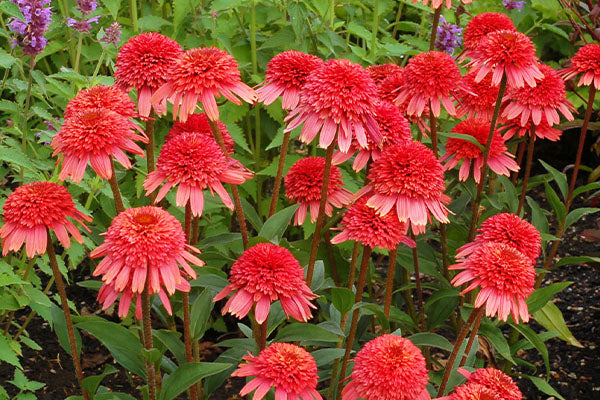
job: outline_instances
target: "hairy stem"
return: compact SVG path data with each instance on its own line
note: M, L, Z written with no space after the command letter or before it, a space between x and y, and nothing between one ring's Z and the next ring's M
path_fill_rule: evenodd
M397 257L398 247L390 251L389 256L387 273L385 294L384 305L384 314L389 320L392 299L393 287L396 268L396 261Z
M184 341L186 357L186 362L193 362L191 331L191 324L189 310L189 292L182 292L182 305L183 313L184 335ZM187 242L190 243L191 239L191 231L192 211L190 202L188 202L185 207L185 214L184 229ZM190 399L197 400L197 394L196 385L189 386Z
M154 113L151 109L149 117L146 121L145 126L145 133L148 138L148 142L146 145L146 154L147 174L149 174L155 170L155 155L154 151L155 145L155 137L154 132L155 120L153 119ZM154 204L157 194L156 192L151 192L149 196L151 204Z
M275 212L282 180L283 172L289 144L291 132L284 132L283 141L281 147L280 154L277 171L275 179L272 197L270 205L268 217L271 217Z
M118 214L124 211L125 209L122 198L120 192L117 180L116 173L113 161L111 157L110 163L111 161L111 176L109 179L109 183L113 196L115 205L116 213Z
M435 47L435 42L437 35L437 30L439 23L440 16L441 14L442 6L440 5L441 6L437 8L434 13L433 20L432 29L430 37L430 44L429 51L433 51Z
M149 280L150 274L147 274L146 284L144 290L141 295L142 299L143 331L145 349L150 351L153 347L153 342L151 328L150 302L149 287ZM148 360L145 361L149 396L149 400L156 400L156 381L154 364Z
M517 215L520 215L523 207L526 195L527 189L528 184L530 176L533 157L534 146L536 137L535 130L535 125L532 125L530 132L530 136L527 151L527 157L525 173L523 180L523 186L518 205Z
M459 368L465 365L466 362L477 334L479 328L484 314L483 312L478 312L476 316L475 321L473 325L469 339L465 348L464 354L459 364Z

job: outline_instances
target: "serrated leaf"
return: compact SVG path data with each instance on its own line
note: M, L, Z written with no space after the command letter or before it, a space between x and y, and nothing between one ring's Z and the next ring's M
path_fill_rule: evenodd
M562 37L567 40L570 40L568 35L565 31L554 25L552 25L547 23L543 23L542 25L545 29L554 33Z
M235 123L229 123L226 125L229 133L233 139L236 145L238 145L244 150L249 153L251 153L251 151L240 127Z
M2 334L0 334L0 360L8 363L22 370L22 367L19 361L17 354L11 346L8 338Z
M115 19L116 20L120 9L121 7L121 1L123 0L102 0L102 2L111 14L114 20Z
M7 69L11 67L12 65L16 60L16 58L11 55L7 53L2 49L0 49L0 67Z
M24 155L21 151L13 148L0 147L0 160L9 163L14 164L20 167L27 169L33 173L39 178L41 178L41 176L35 167L31 162L29 158Z
M167 25L172 25L170 22L160 17L152 15L146 15L138 20L139 28L142 31L160 31L163 26Z
M534 318L549 331L555 331L559 333L561 339L576 347L583 348L583 345L575 338L566 325L563 315L559 308L553 302L547 302L543 308L533 314Z
M180 26L186 17L190 15L193 8L192 2L189 0L173 0L173 25L174 35L177 35Z
M18 6L14 3L10 1L2 1L0 4L0 11L1 11L5 14L18 19L22 21L26 21L21 11Z

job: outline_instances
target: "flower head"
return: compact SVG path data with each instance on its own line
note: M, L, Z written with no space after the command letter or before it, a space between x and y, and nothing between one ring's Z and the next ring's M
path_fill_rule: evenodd
M387 64L373 65L366 68L377 87L382 83L384 79L393 74L397 72L402 72L403 68L393 63L385 63Z
M169 141L172 137L178 136L184 133L192 133L214 138L207 116L203 113L197 113L189 116L187 120L184 122L179 121L173 124L173 125L165 137L165 143ZM222 134L227 152L230 154L234 152L235 142L229 133L225 124L218 120L218 126Z
M288 110L294 109L298 104L300 100L300 91L306 81L309 74L323 65L323 61L319 57L298 51L290 50L278 54L271 59L267 66L265 82L261 88L257 89L258 99L266 105L270 105L280 96L282 96L282 108Z
M455 387L455 392L448 396L442 397L435 400L503 400L502 398L498 397L494 391L482 385L474 383L468 383L457 387Z
M9 251L18 251L26 241L26 251L27 257L32 258L37 254L41 255L46 252L47 242L47 230L53 230L64 248L70 248L69 233L78 242L82 244L83 239L79 231L68 218L75 220L87 229L83 221L91 222L93 220L77 210L70 194L64 186L51 182L32 182L19 187L7 196L3 209L3 218L4 224L0 229L0 239L2 239L2 256L7 255Z
M506 9L510 11L511 10L517 9L519 12L523 9L525 1L509 0L502 0L503 4Z
M156 198L155 203L163 199L170 189L174 186L178 186L176 200L176 206L184 207L189 201L191 208L192 214L197 217L201 216L204 204L203 190L208 187L211 192L216 192L227 207L233 210L234 206L222 183L241 184L253 177L253 173L242 166L240 162L225 155L212 136L189 133L183 133L172 138L163 146L157 161L156 170L149 173L143 185L147 195L154 191L166 180Z
M504 243L492 242L485 242L477 246L467 258L448 268L454 270L463 270L454 277L452 284L457 287L470 281L469 286L460 293L463 294L476 288L480 288L475 301L476 309L486 304L486 316L491 317L497 315L500 320L506 321L510 313L517 324L520 316L523 322L527 322L530 318L525 300L533 293L536 274L531 259L512 246Z
M11 31L15 33L13 42L13 47L16 45L22 48L23 53L33 56L42 53L47 43L44 34L47 30L51 21L52 7L46 7L52 1L48 0L11 0L11 2L17 5L23 16L23 20L12 16L8 23Z
M557 110L561 112L568 120L572 121L574 117L571 112L575 108L566 98L565 85L563 80L555 70L544 64L539 64L539 68L544 78L538 79L535 87L526 86L519 88L510 88L503 100L510 101L504 110L502 116L507 119L512 119L520 116L520 125L525 126L527 122L531 122L535 125L539 125L543 116L551 126L560 123L560 118Z
M408 101L407 114L420 116L429 104L431 106L431 110L436 117L440 115L440 101L450 115L455 115L456 111L451 97L455 97L460 87L460 72L453 59L448 54L436 51L419 54L411 59L404 70L404 82L394 103L401 104Z
M236 104L241 104L240 99L252 104L258 99L255 91L241 81L241 76L236 60L225 51L214 47L209 48L196 48L184 51L169 69L166 78L166 82L151 97L151 104L159 103L166 99L173 103L173 114L174 120L179 116L180 121L185 121L189 115L193 114L199 101L203 104L204 111L210 120L217 121L220 117L215 97L223 96L228 100Z
M480 182L484 159L483 151L474 144L465 140L454 138L449 138L446 143L446 154L439 160L442 162L449 160L444 167L445 170L452 169L462 161L462 163L459 174L459 180L466 181L470 173L472 161L473 165L474 182L478 183ZM503 138L498 131L494 131L487 161L488 165L496 174L500 175L509 176L511 171L519 171L519 166L513 159L513 155L508 151ZM486 146L491 126L489 122L481 119L466 119L455 126L452 130L453 133L463 134L473 136L481 145Z
M189 277L195 279L196 273L190 265L203 266L205 263L189 252L201 253L200 251L187 244L184 232L178 220L162 208L147 206L146 207L130 208L120 213L114 218L105 235L104 243L90 253L91 258L104 257L93 272L93 276L102 275L102 280L107 288L104 293L99 293L99 297L104 303L103 310L115 301L118 294L122 293L119 315L123 317L127 315L130 299L143 292L147 281L150 294L158 294L170 315L171 311L168 295L173 295L176 289L189 291L190 287L185 278Z
M92 109L101 108L113 111L127 118L131 118L136 116L135 109L135 104L123 90L116 86L97 85L93 87L81 90L74 98L70 100L65 109L64 114L65 120L69 119L80 112L84 109ZM142 133L144 132L138 128Z
M468 51L476 50L488 33L499 31L516 31L516 30L512 21L506 14L494 12L487 12L476 15L472 18L466 26L464 34L464 48Z
M431 7L432 9L436 9L440 8L444 1L447 8L450 9L452 5L452 0L431 0ZM428 5L429 1L430 0L412 0L412 3L421 2L426 6ZM471 3L473 1L471 0L462 0L462 3L467 4Z
M493 114L494 108L499 92L499 87L492 85L492 78L489 74L478 82L475 81L476 75L476 71L471 71L462 77L462 81L465 88L462 94L457 110L457 117L462 117L466 115L470 118L476 117L491 121Z
M315 222L317 218L322 189L325 164L325 158L321 157L307 157L297 161L290 169L284 179L284 184L286 195L292 202L301 204L295 214L294 223L299 226L304 222L308 210L310 213L311 222ZM330 178L328 188L327 200L325 208L325 212L328 217L332 215L333 207L340 208L352 201L353 196L351 192L343 188L343 182L341 172L337 166L331 166Z
M502 243L513 247L531 259L533 264L539 256L541 251L541 237L539 232L532 224L516 215L509 213L500 213L489 218L481 224L478 233L473 242L467 244L457 250L457 258L465 257L472 253L475 248L486 242L493 242Z
M457 370L466 377L468 382L467 385L471 385L478 384L492 391L496 397L492 400L498 399L507 400L521 400L523 395L510 376L495 368L485 368L477 369L472 373L464 369L460 368Z
M478 72L474 80L479 83L487 74L492 73L492 85L496 86L500 84L503 74L507 76L507 84L508 88L522 87L526 84L532 87L536 86L536 80L545 77L538 67L538 63L533 44L525 34L511 30L499 30L487 34L469 54L472 59L467 65L472 67L472 70Z
M435 48L439 51L444 52L451 55L454 51L454 49L460 46L462 41L462 37L461 36L463 29L456 25L448 23L442 14L440 16L439 24L437 28L437 32L435 44Z
M500 129L505 131L503 136L506 141L511 138L517 133L519 138L526 135L530 135L534 131L537 138L546 139L551 141L555 141L559 140L562 134L562 131L548 124L545 116L543 114L539 124L535 125L530 119L524 126L521 127L520 116L512 119L504 121L504 126Z
M51 145L54 150L53 156L62 153L63 163L59 178L62 181L69 177L75 182L81 182L89 160L93 169L101 178L110 179L112 175L111 156L115 158L121 165L127 169L131 168L131 163L124 151L128 151L143 157L145 153L133 140L148 142L145 137L135 134L131 128L131 121L116 112L101 108L95 109L83 109L66 120L60 130L54 137Z
M175 41L156 32L147 32L132 37L122 46L117 55L115 77L115 84L127 92L134 86L138 94L138 107L141 115L148 116L151 110L150 96L166 82L166 76L182 52L181 46ZM157 115L166 114L166 101L153 104Z
M382 139L374 117L374 102L377 97L377 89L368 72L359 65L344 59L329 61L309 75L302 91L299 105L286 118L288 124L285 130L289 132L304 123L300 138L305 143L309 143L320 133L319 146L325 148L329 146L337 136L337 144L342 152L348 152L354 136L362 147L367 147L367 136L371 136L377 144Z
M217 301L223 299L232 292L237 291L227 302L222 311L223 315L228 312L241 319L247 315L251 308L255 304L255 319L260 325L267 320L270 308L271 302L279 300L286 315L305 322L312 317L310 308L315 308L309 301L318 297L309 288L305 282L303 269L291 253L285 248L269 243L260 243L248 249L233 263L229 275L230 284L221 291L212 301Z
M401 242L411 247L415 247L415 242L406 236L407 231L407 227L405 223L399 221L397 216L394 210L383 216L378 215L375 210L367 205L367 197L363 196L356 201L353 205L349 206L342 219L341 224L343 228L342 232L331 240L331 244L337 244L348 240L352 240L363 244L372 248L379 247L390 250L395 249Z
M104 35L100 39L101 42L108 44L112 44L116 47L120 40L121 32L121 27L119 23L115 21L106 29Z
M381 143L377 144L368 136L368 146L364 149L354 138L350 150L346 153L338 152L334 153L333 160L333 164L337 165L347 161L358 149L358 153L353 163L353 170L358 171L365 167L370 159L378 159L381 153L381 149L404 141L412 141L411 131L409 123L407 119L403 117L398 108L388 102L380 102L376 107L376 113L375 118L378 124L382 137Z
M390 334L385 334L366 343L355 357L353 370L349 382L342 391L342 400L351 400L362 399L369 400L421 400L430 399L426 389L428 378L425 359L421 352L410 340Z
M404 142L387 148L372 165L368 173L368 178L371 183L363 188L359 194L372 191L375 193L369 197L367 204L375 208L380 215L387 215L395 206L398 217L401 222L410 222L414 233L423 233L430 214L443 223L448 223L448 210L445 205L450 202L450 198L443 193L445 189L443 167L432 151L420 142Z
M240 396L245 396L255 390L253 400L261 400L271 388L275 388L275 395L276 399L300 400L322 400L321 396L316 389L318 381L317 368L316 363L312 355L302 348L293 344L276 342L261 351L258 356L249 355L242 357L246 364L241 364L237 370L233 372L231 376L244 377L255 377L246 384L240 392Z
M579 74L583 74L578 83L578 86L588 86L593 83L596 90L600 90L600 44L587 44L580 48L571 60L571 66L560 72L566 81Z

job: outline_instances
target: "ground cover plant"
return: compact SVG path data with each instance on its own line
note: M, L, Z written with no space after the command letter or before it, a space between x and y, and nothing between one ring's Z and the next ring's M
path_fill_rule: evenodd
M570 228L598 212L600 166L582 164L598 126L596 92L600 87L600 6L591 1L457 1L183 0L167 1L7 0L1 2L0 203L2 209L0 275L0 358L9 378L0 383L0 398L151 399L249 397L283 399L521 399L528 383L545 395L565 399L550 383L550 355L546 342L558 338L574 348L581 347L553 299L573 282L547 280L563 268L600 261L585 253L559 257L559 248ZM42 352L42 338L28 332L36 319L48 324L64 350L62 364L71 363L78 386L47 397L33 370L25 367L25 351ZM565 134L578 150L568 169L557 168L554 154L534 153L544 142L556 142ZM93 373L82 361L92 338L109 354ZM111 376L120 370L128 379L128 390L111 385ZM75 290L97 299L84 307L74 297ZM598 241L598 229L587 229L585 237ZM522 356L533 348L541 363Z

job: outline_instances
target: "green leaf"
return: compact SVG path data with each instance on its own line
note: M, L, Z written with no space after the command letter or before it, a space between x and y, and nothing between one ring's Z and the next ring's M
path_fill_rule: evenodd
M370 46L371 38L371 33L369 30L353 21L352 21L347 25L347 29L349 33L351 33L368 41L368 42Z
M579 208L572 211L568 214L566 218L565 229L567 228L576 222L581 218L586 215L592 214L600 211L600 208Z
M116 20L120 9L121 7L121 1L123 0L102 0L102 1L104 5L108 10L111 14L114 20L115 19Z
M510 351L510 347L506 339L499 328L485 320L481 324L479 330L479 334L487 338L494 347L502 357L513 364L515 364Z
M549 285L542 288L537 289L527 300L528 310L532 314L544 307L545 304L557 293L563 290L574 282L566 281L568 282L564 282L554 283Z
M171 374L164 379L162 385L162 390L158 396L158 400L171 400L175 398L201 379L218 373L226 369L231 367L231 364L211 362L195 362L193 363L187 363L180 366Z
M542 233L548 233L549 229L549 224L547 219L543 211L537 202L527 195L526 198L527 202L531 209L532 215L532 224Z
M138 20L139 28L142 31L160 31L163 25L171 25L170 22L160 17L152 15L146 15Z
M317 367L325 366L325 365L329 364L335 360L342 358L346 350L339 348L326 348L324 349L320 349L313 352L311 354L315 360Z
M552 25L547 23L543 23L542 25L545 29L554 33L562 37L567 40L570 40L568 35L565 31L554 25Z
M339 338L337 335L319 326L311 324L301 323L294 322L280 329L275 339L276 342L312 341L333 342L338 342Z
M58 307L56 304L52 303L51 308L51 314L53 327L58 338L60 344L67 353L71 356L71 350L65 318L62 308ZM81 338L79 333L77 329L74 329L74 333L75 337L77 353L80 354L81 350Z
M239 6L245 5L243 4L249 0L214 0L211 5L211 10L214 11L222 11L230 8L241 7Z
M543 308L533 314L534 318L549 331L555 331L559 333L561 339L576 347L583 348L580 342L575 338L566 325L563 315L559 308L553 302L547 302Z
M24 17L18 6L14 3L10 1L4 1L0 3L0 9L3 13L16 18L22 21L24 21Z
M541 338L528 326L524 324L519 324L509 323L514 328L526 338L538 351L542 357L545 365L546 371L546 375L549 376L550 371L548 350L545 344Z
M518 207L518 203L519 195L518 195L515 187L512 183L507 177L499 175L497 178L500 183L501 183L505 190L504 195L505 193L505 201L509 208L512 213L516 213Z
M236 145L238 145L244 150L249 153L252 153L248 145L245 137L241 129L236 123L232 122L226 124L228 132L234 141Z
M476 138L472 136L467 134L448 132L438 132L438 135L456 139L461 140L467 141L472 144L476 146L482 151L484 151L484 145L481 144Z
M240 199L243 211L246 218L258 232L263 227L263 223L258 214L256 210L244 197Z
M96 317L79 317L74 319L77 327L86 331L97 338L110 352L114 359L120 364L127 369L140 377L145 378L145 367L141 360L142 346L137 335L118 324Z
M344 314L350 311L354 305L354 301L355 295L352 290L345 288L337 288L332 288L331 298L334 306L340 313Z
M445 337L434 333L426 332L412 334L408 339L412 341L416 346L424 346L435 347L452 352L453 346Z
M33 173L39 178L42 179L40 174L27 156L26 156L19 150L14 148L0 147L0 160L9 163L14 164L20 167L27 169Z
M174 35L177 35L180 26L186 17L190 15L193 8L192 2L189 0L173 0L173 15Z
M204 289L197 297L193 304L192 304L190 316L190 328L193 341L200 339L204 334L208 326L207 326L214 304L212 300L213 296L210 289Z
M106 364L104 370L101 374L92 376L88 376L84 378L82 383L84 388L90 395L92 399L97 398L94 396L102 380L108 375L109 375L119 371L111 365Z
M562 221L565 217L566 211L565 205L561 201L553 188L545 181L545 191L546 197L556 214L558 221Z
M538 377L527 375L522 375L530 379L533 384L541 391L546 394L550 396L552 396L560 400L565 400L565 398L563 397L553 388L544 380Z
M295 204L276 213L265 222L258 234L258 236L265 238L278 245L294 214L300 205L299 204Z
M600 257L584 256L578 256L576 257L565 257L560 260L556 263L554 265L555 268L558 267L565 265L569 265L570 264L575 265L587 263L600 263Z
M600 189L600 182L592 182L592 183L582 186L579 187L573 190L573 197L574 198L580 194L588 191Z
M8 338L2 334L0 334L0 360L8 363L20 369L23 369L19 361L18 356L14 349L10 344L10 342Z
M11 55L7 53L2 49L0 49L0 67L7 69L11 67L12 65L16 60L16 58Z
M159 330L152 330L152 334L156 341L158 341L164 345L174 356L178 363L184 363L186 360L185 348L182 342L180 333L164 329Z
M543 166L552 176L555 182L556 182L563 197L566 200L568 192L568 186L567 179L565 174L559 171L542 160L539 160Z

